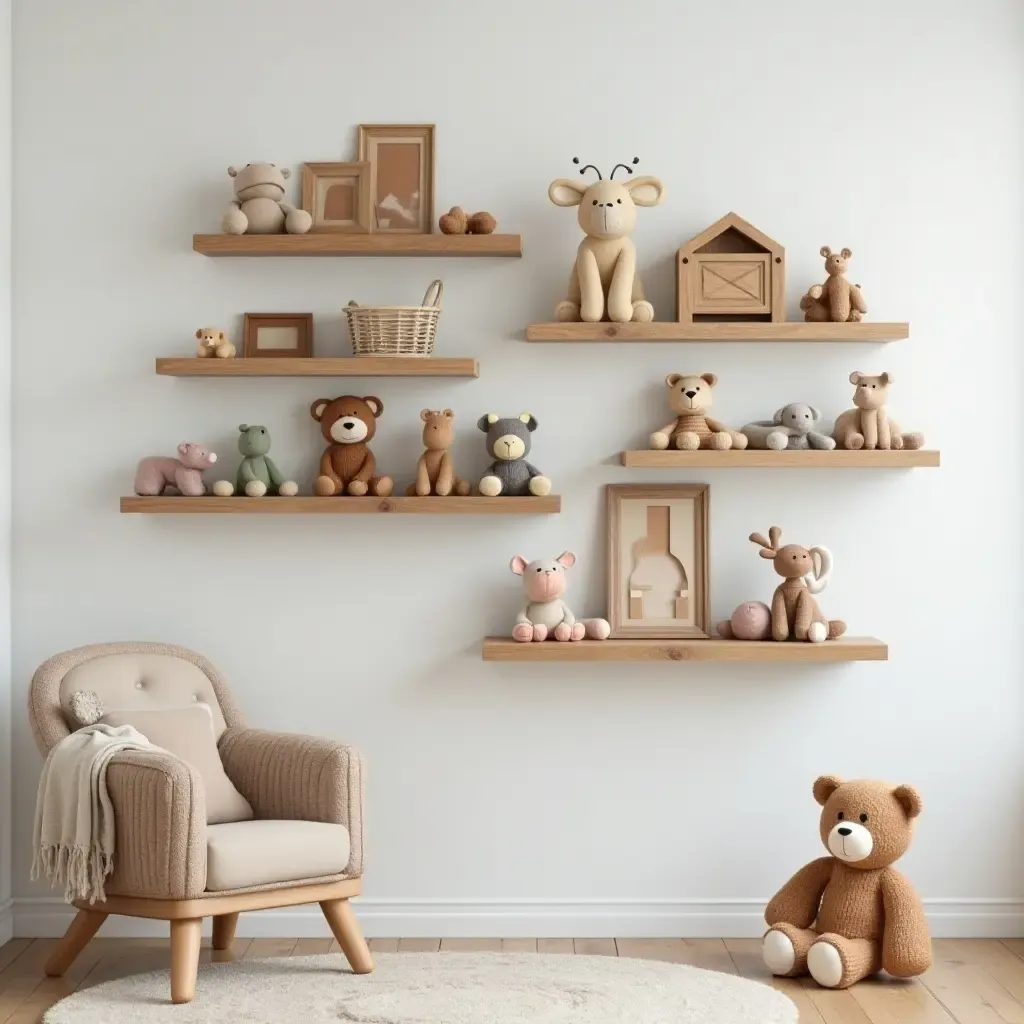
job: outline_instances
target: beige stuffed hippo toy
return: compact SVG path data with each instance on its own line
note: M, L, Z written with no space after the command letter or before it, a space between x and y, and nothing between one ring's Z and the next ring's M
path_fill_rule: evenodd
M617 164L607 181L603 180L598 169L592 165L584 166L580 175L592 167L598 174L598 181L589 185L565 178L554 180L548 188L549 199L557 206L579 208L578 221L586 236L579 246L569 283L568 298L557 305L555 320L594 322L609 320L617 322L651 322L654 317L653 307L645 298L640 278L636 271L636 250L629 236L636 224L636 206L656 206L662 202L666 190L657 177L643 176L619 182L611 180L620 166L631 175L632 169L624 164Z
M309 232L312 226L312 218L309 213L284 202L286 181L292 174L288 168L278 168L272 163L250 163L240 170L229 166L228 173L234 180L235 199L222 220L222 231L228 234L275 234L279 233L302 234Z
M885 372L874 377L855 371L848 379L855 389L853 400L855 408L842 413L836 421L833 434L839 448L848 450L873 449L887 450L916 449L923 447L924 439L922 433L904 433L888 415L886 410L889 388L893 380L893 374Z

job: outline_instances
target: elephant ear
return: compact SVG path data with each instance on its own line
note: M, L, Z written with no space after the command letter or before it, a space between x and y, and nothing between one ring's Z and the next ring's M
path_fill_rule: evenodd
M774 413L773 418L773 423L780 426L783 422L783 417L786 407L781 407Z

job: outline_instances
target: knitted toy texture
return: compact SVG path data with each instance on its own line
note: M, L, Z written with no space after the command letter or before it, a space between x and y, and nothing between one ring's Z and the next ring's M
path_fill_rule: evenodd
M838 446L843 449L857 450L918 449L925 443L921 433L903 433L895 422L889 418L885 408L893 375L887 372L872 377L856 371L850 375L849 380L855 387L853 400L855 408L842 413L836 421L833 434Z
M764 915L769 928L763 940L762 951L765 963L774 975L792 977L809 974L824 988L845 988L881 969L900 979L920 975L931 965L931 943L922 905L909 881L891 866L910 848L914 820L921 812L921 799L914 787L869 780L844 781L834 776L820 776L813 785L814 799L822 806L819 833L829 854L802 867L769 902Z

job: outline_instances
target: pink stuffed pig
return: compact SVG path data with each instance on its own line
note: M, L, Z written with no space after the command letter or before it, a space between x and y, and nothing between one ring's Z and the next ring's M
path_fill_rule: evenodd
M195 443L183 442L177 446L178 458L157 456L143 458L138 464L134 485L135 494L153 496L163 494L167 487L174 487L184 496L202 496L207 492L202 473L217 461L217 455L204 446Z

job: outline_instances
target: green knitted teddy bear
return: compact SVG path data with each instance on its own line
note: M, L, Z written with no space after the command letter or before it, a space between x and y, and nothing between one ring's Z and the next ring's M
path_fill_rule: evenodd
M241 424L239 428L240 434L237 446L243 457L238 470L236 485L226 480L215 482L213 489L215 495L225 497L237 493L251 497L260 497L266 495L294 496L298 490L297 484L285 478L268 454L271 446L271 438L266 426Z

